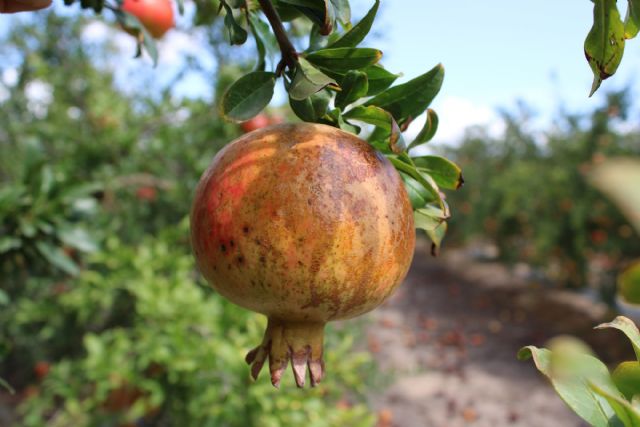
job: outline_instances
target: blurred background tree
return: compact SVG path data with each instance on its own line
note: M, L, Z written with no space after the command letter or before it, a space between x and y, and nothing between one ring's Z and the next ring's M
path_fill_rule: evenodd
M595 285L607 299L611 297L616 274L630 259L640 254L640 243L633 229L614 205L588 182L592 167L610 157L640 154L640 133L626 123L629 104L628 92L624 90L608 94L604 103L589 114L578 115L561 111L554 123L542 131L532 125L532 114L524 103L514 112L503 111L504 132L496 136L481 128L470 129L459 145L445 149L446 153L458 162L465 172L465 178L470 184L461 192L452 194L453 205L461 207L452 220L452 241L467 242L477 239L496 244L500 259L512 264L519 262L535 267L540 280L574 288L583 288L599 276Z

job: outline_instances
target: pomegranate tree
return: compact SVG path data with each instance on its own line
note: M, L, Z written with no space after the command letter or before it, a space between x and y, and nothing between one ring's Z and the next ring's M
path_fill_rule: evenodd
M268 324L263 341L245 357L255 379L268 358L272 384L278 386L284 370L291 359L296 385L303 387L308 366L312 385L318 384L323 376L323 330L327 321L350 318L372 310L386 299L406 275L412 258L415 236L412 206L399 175L389 161L358 137L335 128L316 124L275 125L247 134L232 142L216 155L197 188L191 215L193 247L200 271L216 290L234 303L268 316Z

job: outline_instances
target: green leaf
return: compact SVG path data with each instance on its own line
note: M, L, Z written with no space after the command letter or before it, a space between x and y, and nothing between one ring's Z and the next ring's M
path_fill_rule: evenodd
M401 156L387 155L387 157L397 170L406 173L418 182L429 192L431 196L444 211L445 205L440 194L439 189L437 184L431 176L425 173L421 173L413 164L402 160Z
M373 23L379 7L379 0L375 0L374 5L358 24L357 24L337 40L329 45L328 47L334 48L345 47L356 47L366 36L369 32Z
M395 82L400 75L391 73L380 65L375 64L362 70L367 74L369 85L367 96L374 96L387 89Z
M427 109L426 120L424 125L422 129L411 144L409 145L409 149L420 145L428 142L432 139L436 132L438 127L438 117L435 111L429 108Z
M15 390L2 378L0 376L0 387L2 387L8 390L11 395L15 394Z
M624 301L630 304L640 305L640 261L636 261L619 274L617 281L617 288L618 294L622 297Z
M221 103L222 113L226 118L237 121L242 121L247 120L256 115L269 104L273 95L276 76L273 72L256 71L245 75L231 85L223 96Z
M442 242L446 234L448 227L447 223L448 222L444 221L434 229L429 230L425 230L429 238L432 242L431 251L431 255L435 257L439 255L439 252L442 245Z
M585 40L584 49L585 55L594 74L594 78L591 90L589 96L592 96L599 87L602 81L614 74L620 63L623 55L625 40L625 28L624 24L621 20L615 0L594 0L593 25Z
M628 39L634 38L638 34L640 27L640 0L628 0L627 14L625 18L624 25L625 38Z
M314 23L319 26L320 34L324 35L328 35L332 32L335 19L335 12L333 4L328 0L280 0L280 2L289 4L293 6L302 13Z
M622 316L617 316L612 322L600 324L594 328L599 329L612 328L617 329L623 332L631 342L632 345L637 358L640 362L640 333L636 325L631 320L626 317Z
M376 49L368 48L328 48L319 50L306 55L306 59L311 63L321 68L330 70L336 72L347 72L351 70L363 69L378 62L382 56L382 52Z
M414 217L415 227L427 231L427 232L432 231L439 227L443 222L443 220L432 215L430 211L426 209L418 209L414 211Z
M157 48L153 39L149 33L136 16L133 15L120 9L115 9L113 12L119 24L124 28L134 32L137 31L142 34L142 40L138 39L136 58L140 56L142 52L142 46L146 49L152 60L155 67L157 65L158 55Z
M415 164L418 169L431 175L439 187L450 189L458 189L463 185L464 181L460 167L446 158L438 156L423 156L412 158Z
M381 130L378 134L381 139L387 144L393 153L399 153L407 149L399 127L392 115L388 112L381 108L373 106L357 106L345 113L344 116L346 119L359 120L374 125Z
M323 73L303 58L301 56L298 60L298 64L293 81L290 86L289 91L289 96L295 100L302 100L321 90L331 84L337 84L333 79Z
M260 32L259 33L256 27L259 25L264 24L264 22L250 13L248 22L256 44L257 54L258 52L258 58L255 69L257 71L264 71L266 66L266 48Z
M640 395L640 363L636 361L628 361L619 364L613 372L612 375L612 379L620 392L624 395L626 399L631 400L636 395Z
M4 236L0 237L0 254L10 251L17 248L21 247L21 239L9 236Z
M369 96L374 96L390 87L400 75L391 73L379 65L373 65L363 70L367 75L369 84L369 90L367 94Z
M57 232L58 236L63 243L69 246L84 252L93 252L97 250L97 245L86 230L78 227L73 228L66 228L58 229Z
M42 240L40 240L35 243L36 248L45 259L51 264L57 268L71 275L77 275L79 272L77 265L60 249Z
M604 398L613 410L618 418L624 425L626 427L640 427L640 412L621 396L614 386L614 390L608 389L603 387L599 384L589 382L589 386L594 393Z
M399 172L402 179L403 179L404 185L414 210L416 209L423 208L427 203L435 200L430 192L429 192L417 181L413 178L407 174L403 172Z
M591 173L588 177L591 183L608 196L619 208L629 221L636 229L640 234L640 186L632 184L640 181L640 160L629 158L619 158L606 161L593 167Z
M612 383L606 366L596 358L586 354L574 356L573 372L567 372L563 370L558 371L552 361L552 352L546 349L533 346L528 346L521 349L518 353L518 360L526 360L532 357L538 370L550 380L555 390L565 403L578 415L594 427L612 427L609 421L614 415L614 410L605 400L596 395L588 385L587 380L595 381L599 384L608 384L611 389L616 389ZM563 367L571 368L571 364L567 364ZM588 372L588 377L584 374Z
M332 14L334 17L334 19L341 23L345 27L350 27L351 23L351 12L350 5L348 0L328 0L333 9Z
M248 37L247 31L240 25L236 21L231 8L225 1L221 3L225 10L226 14L225 13L224 23L229 35L229 40L230 44L235 45L241 45L245 43Z
M345 131L355 134L359 134L361 129L358 127L346 121L343 116L340 108L335 108L327 113L327 117L330 119L329 122L330 124L339 128Z
M441 88L444 76L444 68L439 64L428 72L403 84L392 87L384 91L365 103L365 105L374 105L383 108L391 113L400 125L420 115L426 110Z
M308 122L316 122L327 113L327 109L331 100L331 96L326 90L322 90L314 94L303 100L295 100L289 97L289 103L294 113L302 120Z
M368 91L368 82L366 73L360 71L352 70L346 74L340 85L342 90L336 94L335 105L343 109L350 104L365 96Z
M0 306L4 306L8 305L11 301L11 300L9 296L6 292L1 289L0 290Z

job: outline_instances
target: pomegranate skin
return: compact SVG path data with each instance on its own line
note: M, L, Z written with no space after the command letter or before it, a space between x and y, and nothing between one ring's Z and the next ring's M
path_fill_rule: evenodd
M268 316L269 322L262 353L273 351L272 335L278 331L290 339L279 358L295 362L296 350L310 348L315 357L306 355L304 361L315 361L322 365L322 328L327 321L350 318L368 312L383 302L401 282L409 269L415 246L415 236L412 207L400 176L387 159L358 137L329 126L305 123L271 126L247 134L233 141L217 154L198 185L191 214L191 236L198 267L210 284L233 303ZM310 363L313 385L323 376L321 366L316 379ZM283 362L272 354L265 354L278 360L276 373Z
M175 26L173 8L170 0L124 0L122 6L123 10L137 17L141 23L154 38L158 39L164 36L165 33ZM133 30L125 29L133 35L137 35L137 31Z

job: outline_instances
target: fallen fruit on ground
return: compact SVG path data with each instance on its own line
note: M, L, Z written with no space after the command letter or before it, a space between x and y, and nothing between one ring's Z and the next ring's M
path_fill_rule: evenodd
M412 207L400 177L387 159L358 137L329 126L304 123L292 125L276 125L247 134L233 141L217 154L198 185L191 214L191 238L198 266L203 275L218 292L236 304L268 316L268 324L262 343L246 355L254 380L268 359L272 384L277 387L290 360L297 386L303 387L308 367L312 386L320 382L324 374L323 349L324 326L328 321L351 318L368 312L383 302L406 276L413 255L415 236Z
M161 38L167 31L175 26L173 10L170 0L124 0L122 7L123 10L137 17L140 22L154 38ZM126 30L130 33L136 35L137 31Z

